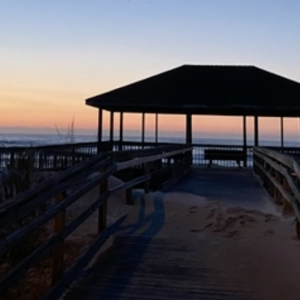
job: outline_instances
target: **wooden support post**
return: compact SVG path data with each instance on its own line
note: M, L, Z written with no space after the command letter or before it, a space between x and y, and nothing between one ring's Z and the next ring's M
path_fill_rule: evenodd
M52 255L53 259L52 272L52 286L56 284L61 278L63 276L64 270L64 241L62 241L56 245L53 249ZM59 233L65 226L65 211L61 211L54 219L54 234ZM65 196L65 192L62 192L55 197L55 203L57 203L63 200Z
M120 122L119 126L120 124L119 133L119 151L122 151L123 149L123 112L120 112Z
M192 144L192 116L190 113L186 115L186 144Z
M150 173L152 171L150 170L151 166L150 163L146 163L145 165L144 163L144 174L146 175ZM144 187L145 193L149 193L150 191L150 180L146 181L145 180Z
M143 111L142 116L141 136L142 147L144 148L145 138L145 114Z
M254 145L257 146L259 145L259 136L258 121L258 116L254 116Z
M107 220L107 203L106 201L99 207L98 214L98 233L101 233L104 229L105 231ZM108 182L106 177L100 184L100 189L99 194L102 195L108 191ZM103 167L100 171L102 173L106 171L107 169L107 167Z
M103 123L103 112L101 108L99 108L98 111L98 134L97 153L99 154L101 151L102 133Z
M296 225L296 228L297 238L300 239L300 223L297 217L296 217L295 221Z
M280 127L281 131L281 147L283 150L284 146L284 121L283 116L280 118L281 120L280 124L281 122L281 129Z
M187 145L191 145L192 143L192 116L189 112L186 116L186 143ZM188 152L189 166L192 165L192 152Z
M155 143L158 143L158 113L156 113L155 118Z
M132 188L128 188L130 189L126 189L125 193L126 203L128 205L133 205L132 196ZM127 170L128 176L128 181L131 181L133 176L133 170L134 169L130 168Z
M248 155L247 150L247 122L246 124L247 119L246 116L243 116L243 140L244 156L244 167L247 167L247 153Z
M114 111L111 111L110 114L110 151L113 151L113 147L114 135Z

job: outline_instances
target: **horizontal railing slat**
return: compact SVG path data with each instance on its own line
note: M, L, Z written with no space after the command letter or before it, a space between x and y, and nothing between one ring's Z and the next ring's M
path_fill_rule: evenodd
M107 157L107 159L97 162L93 159L91 163L84 162L84 168L79 166L74 166L74 169L69 169L63 172L65 174L60 174L39 185L39 186L21 194L15 198L5 202L0 206L0 226L4 227L25 216L34 208L44 203L53 197L61 191L67 188L75 179L74 177L80 172L91 165L92 170L102 168L100 167L108 164L109 160ZM83 176L80 173L79 176ZM70 180L67 182L63 181Z
M99 250L99 249L105 242L110 235L114 233L119 226L120 226L127 216L128 215L123 215L125 216L120 217L116 222L111 225L101 233L85 253L82 254L74 265L65 273L63 277L51 290L44 298L44 300L57 300L61 298L66 290L69 288L73 281L78 277L78 273L84 268L95 255Z
M97 185L99 185L102 180L113 174L117 170L115 165L106 170L104 173L100 174L91 180L77 191L73 192L72 194L68 196L60 202L57 203L48 208L44 213L37 217L29 223L20 228L15 231L5 239L0 242L0 255L8 250L18 242L22 238L26 237L30 233L47 222L49 221L61 211L66 209L67 207L71 205Z
M60 174L46 181L37 187L21 194L8 202L0 205L0 225L4 227L27 215L31 211L35 210L38 205L44 204L56 195L65 191L75 183L79 183L82 179L81 185L73 192L58 202L46 207L45 211L28 223L13 232L0 242L0 255L8 251L19 243L28 235L55 217L93 188L102 182L107 180L108 177L117 171L141 165L170 157L178 158L178 154L183 154L191 152L193 148L183 145L168 145L150 149L119 152L108 152L103 155L98 155L64 171ZM0 281L0 295L22 278L29 269L61 242L79 226L85 221L108 200L109 196L120 191L129 189L143 182L148 181L160 172L166 168L164 166L159 169L147 174L131 180L102 194L91 204L73 220L66 225L57 233L44 242L28 256L23 260ZM79 271L75 268L81 268L88 256L84 256L72 266L70 270ZM58 285L68 284L73 276L68 271ZM104 235L100 235L97 239L94 245L99 246L104 240ZM89 255L96 249L93 245L88 251ZM98 172L92 177L86 177L94 172ZM184 155L180 155L179 159L185 159Z

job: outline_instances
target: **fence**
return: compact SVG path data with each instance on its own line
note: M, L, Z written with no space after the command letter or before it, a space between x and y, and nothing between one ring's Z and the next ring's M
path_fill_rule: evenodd
M254 171L262 180L266 189L277 204L282 205L284 213L288 213L293 212L296 217L296 230L299 239L300 237L300 170L299 159L290 155L281 153L271 149L255 147L254 150ZM296 154L292 150L290 153Z
M158 146L177 145L183 145L181 144L145 142L141 142L119 141L115 141L111 144L108 140L98 145L98 142L86 143L80 143L37 147L23 148L14 147L8 148L0 148L0 167L14 166L19 157L31 155L34 160L34 168L40 170L62 170L81 162L92 156L95 156L98 152L98 147L100 152L126 150L135 150L150 149ZM205 144L190 144L193 149L192 155L193 157L193 165L207 165L211 162L206 158L206 152L214 150L219 152L241 154L243 155L242 164L245 167L253 167L253 146L247 146L245 150L244 145L227 145ZM224 155L222 160L217 157L213 161L213 165L220 167L237 167L238 163L235 157L224 159ZM292 147L267 147L279 152L289 154L296 157L300 156L300 148Z
M49 180L41 184L37 188L29 190L10 200L0 205L0 225L2 229L8 227L22 219L42 205L47 205L46 210L39 214L29 222L13 231L0 242L0 255L7 253L19 245L30 234L51 220L54 220L54 233L0 280L0 298L9 289L22 279L26 272L46 255L51 252L53 261L52 276L52 288L44 299L50 300L59 299L64 290L72 283L78 274L87 264L107 239L123 221L127 216L123 216L114 223L108 227L106 222L107 210L106 203L110 196L122 190L126 190L126 204L132 204L131 189L139 184L144 184L145 193L149 191L151 181L155 180L163 173L170 174L164 184L164 188L173 183L186 173L190 166L190 154L192 149L183 145L178 146L167 146L141 150L132 150L112 153L100 154L61 172ZM64 249L64 239L68 236L98 209L98 237L83 255L64 273L63 265ZM77 201L93 188L100 185L99 195L90 206L81 212L76 218L65 224L65 211L69 206ZM144 174L136 178L130 178L127 182L109 190L107 181L109 176L118 171L127 170L138 166L144 169ZM65 191L80 182L80 187L74 190L71 194L67 195ZM173 160L172 164L162 165L162 159ZM97 175L88 179L88 174L96 174Z

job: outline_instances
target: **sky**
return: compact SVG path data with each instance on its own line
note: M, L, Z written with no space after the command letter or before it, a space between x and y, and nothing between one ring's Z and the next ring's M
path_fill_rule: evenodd
M300 82L300 20L299 16L300 0L281 1L277 0L89 0L82 1L77 0L0 0L0 130L5 131L21 129L46 131L68 127L73 120L77 129L94 131L97 126L97 110L85 105L84 99L184 64L255 65ZM203 117L194 117L193 128L197 134L224 134L241 136L241 118ZM160 116L159 122L160 130L177 132L184 130L184 117ZM279 119L262 118L259 123L262 136L279 136ZM299 136L299 119L285 119L285 135ZM140 128L140 115L125 115L125 128L132 130ZM153 115L147 115L147 130L153 130ZM247 130L251 131L253 123L249 117ZM104 114L104 126L108 127L108 115Z

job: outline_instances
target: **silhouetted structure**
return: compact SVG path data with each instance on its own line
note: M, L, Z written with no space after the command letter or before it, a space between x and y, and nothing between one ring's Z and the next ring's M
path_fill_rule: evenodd
M300 117L300 87L299 83L253 66L200 66L184 65L179 67L128 85L97 96L92 97L86 100L86 104L99 109L99 143L102 139L102 109L111 111L110 126L110 140L113 141L114 112L120 112L120 146L123 141L123 113L130 112L142 112L142 142L144 142L145 133L145 113L156 113L155 139L157 143L158 132L157 114L186 114L186 144L192 144L192 115L208 115L243 116L244 148L246 154L247 143L246 116L254 116L254 145L259 145L258 116L281 117L281 144L283 148L283 117Z

